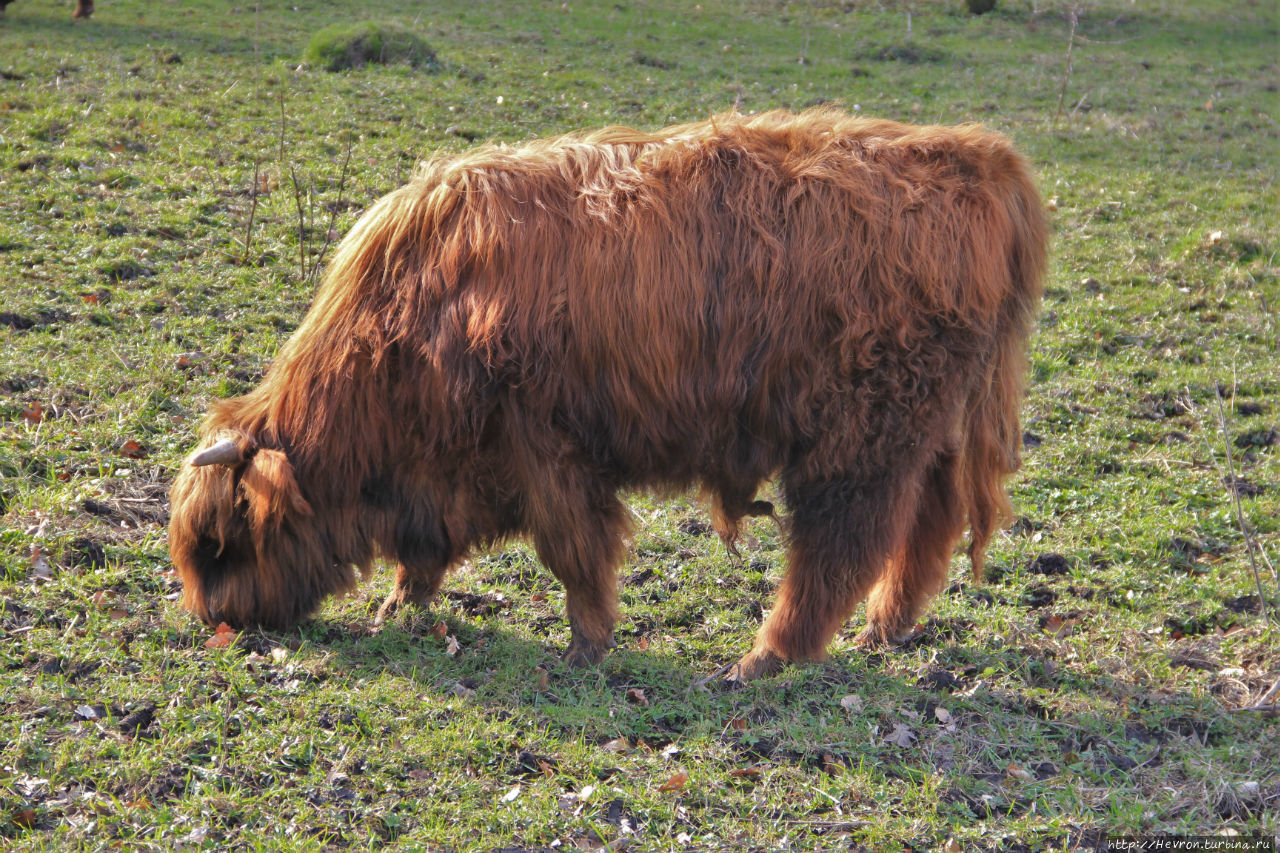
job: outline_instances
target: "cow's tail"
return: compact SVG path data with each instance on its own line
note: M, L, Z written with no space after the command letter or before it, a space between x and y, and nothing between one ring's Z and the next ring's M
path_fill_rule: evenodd
M972 535L968 550L975 582L981 580L986 549L996 527L1012 517L1012 507L1004 487L1004 479L1019 468L1022 444L1020 413L1023 402L1027 344L1040 299L1047 252L1048 231L1046 217L1028 164L1010 148L1003 177L1007 182L1001 195L1004 216L992 217L1006 232L990 243L1007 247L1007 271L991 351L982 375L970 393L964 416L960 489Z
M1004 487L1004 479L1019 468L1021 438L1019 414L1022 396L1023 351L1007 339L1000 344L1001 352L993 363L981 390L970 398L965 424L962 457L961 492L965 503L971 538L968 549L974 581L981 581L986 548L994 530L1012 516L1012 508Z

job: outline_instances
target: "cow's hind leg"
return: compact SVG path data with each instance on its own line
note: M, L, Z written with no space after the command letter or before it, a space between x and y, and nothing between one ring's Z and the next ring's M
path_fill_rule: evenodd
M908 636L924 608L945 582L953 549L963 530L965 518L958 488L959 457L954 453L943 453L926 475L916 510L914 523L901 548L890 561L868 598L866 628L858 635L858 643L877 645L898 642Z
M755 501L755 493L759 486L758 479L745 482L733 482L729 480L717 480L704 487L710 497L710 512L713 528L733 560L742 562L742 556L737 547L737 539L742 532L742 518L749 517L756 519L769 516L781 528L782 522L774 511L771 501Z
M845 478L815 482L785 483L788 503L792 512L788 571L780 587L772 612L758 633L753 649L732 667L727 677L731 681L745 681L775 672L787 661L822 659L828 643L875 582L888 556L900 547L913 516L905 511L918 498L920 470L903 467L854 472Z
M563 659L572 666L598 664L607 649L614 645L613 634L618 615L617 566L624 557L626 537L630 529L630 514L608 487L567 475L562 470L554 480L554 487L545 489L532 501L530 522L532 538L539 557L564 585L571 639Z
M752 483L745 486L719 486L711 489L710 511L712 526L732 558L741 562L742 558L736 544L741 532L741 522L744 517L770 517L780 524L771 502L763 500L755 500L756 484Z
M712 493L710 504L710 515L713 528L731 557L736 560L742 559L735 543L740 534L741 520L745 514L743 508L750 499L750 494L744 499L739 494L717 490Z

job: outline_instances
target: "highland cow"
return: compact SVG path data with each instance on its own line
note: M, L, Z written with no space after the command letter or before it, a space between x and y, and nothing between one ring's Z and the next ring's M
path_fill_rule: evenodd
M171 555L185 585L183 604L206 621L283 629L309 616L327 596L352 589L380 556L398 563L394 587L377 616L433 598L451 565L507 537L526 536L566 590L570 664L594 664L611 645L617 613L616 568L624 557L630 517L619 490L701 488L709 495L714 528L732 546L743 517L771 511L755 492L773 477L787 509L788 565L775 605L730 678L744 680L773 672L785 662L818 659L859 602L868 599L862 642L883 644L907 633L945 579L954 546L968 525L973 571L980 575L985 545L1008 507L1001 480L1018 467L1023 362L1045 262L1047 226L1029 168L1004 137L976 127L917 127L820 110L728 116L647 133L618 127L435 159L367 212L343 241L309 312L256 391L216 404L201 430L205 447L184 466L172 490Z

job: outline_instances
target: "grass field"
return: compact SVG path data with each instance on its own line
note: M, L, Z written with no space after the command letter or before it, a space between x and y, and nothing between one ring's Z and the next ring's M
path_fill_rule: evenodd
M1280 678L1277 575L1280 558L1280 65L1280 13L1270 0L1003 2L995 13L971 18L954 2L704 2L242 3L103 0L91 22L71 24L71 2L16 0L0 25L0 847L25 849L326 848L733 850L1089 850L1108 834L1280 832L1280 718L1249 708ZM613 123L653 128L727 109L801 108L828 101L870 115L922 122L979 121L1010 134L1036 164L1056 235L1044 309L1033 344L1024 470L1010 483L1019 518L993 545L987 584L972 585L962 558L912 643L874 655L853 648L856 615L822 664L797 666L736 692L700 679L747 650L783 567L783 543L766 519L751 523L745 567L732 565L694 498L628 497L642 524L625 563L619 646L596 670L564 669L563 592L522 543L482 557L448 581L440 604L371 629L390 573L292 633L243 635L227 648L207 648L212 632L180 610L165 544L168 486L210 401L250 390L309 304L331 240L429 154ZM298 63L311 36L328 24L369 20L395 24L427 41L437 60L332 73Z

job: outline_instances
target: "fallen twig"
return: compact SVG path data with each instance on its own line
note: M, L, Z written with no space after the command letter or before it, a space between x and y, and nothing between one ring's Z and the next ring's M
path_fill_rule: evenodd
M1280 714L1280 704L1274 703L1269 701L1280 691L1280 677L1276 681L1259 700L1251 705L1239 708L1231 709L1231 713L1259 712L1266 714Z

